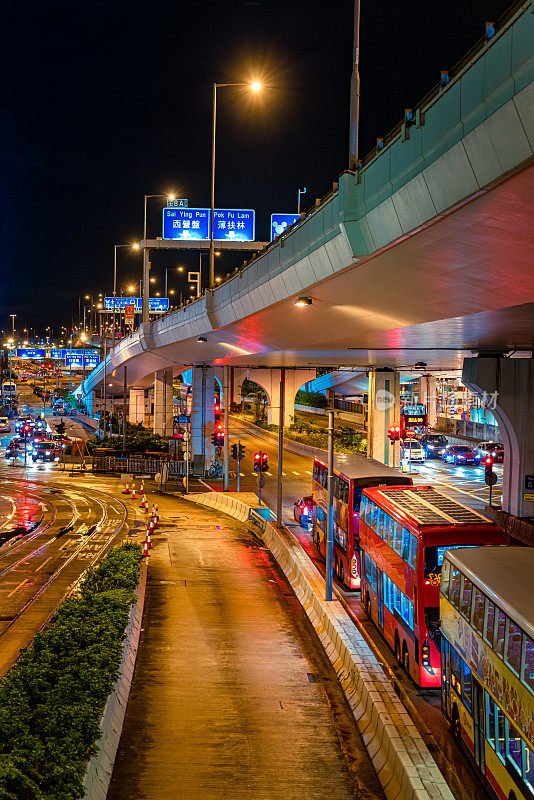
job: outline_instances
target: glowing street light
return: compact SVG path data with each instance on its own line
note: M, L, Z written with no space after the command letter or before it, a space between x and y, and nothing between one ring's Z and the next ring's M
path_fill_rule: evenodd
M211 177L211 203L210 232L209 287L211 288L215 285L214 264L214 219L215 197L215 169L216 117L217 95L217 88L229 86L248 86L249 89L256 94L261 90L262 86L260 82L256 80L250 83L238 82L240 83L213 83L213 105L212 128L212 154Z

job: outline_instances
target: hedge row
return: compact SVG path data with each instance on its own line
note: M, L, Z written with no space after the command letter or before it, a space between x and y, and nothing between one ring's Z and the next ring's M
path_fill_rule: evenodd
M106 700L118 675L126 625L140 573L141 548L132 542L111 550L98 567L89 569L81 588L79 597L69 598L62 604L46 629L37 635L0 684L0 798L22 800L77 800L83 796L82 783L88 759L96 753L100 720Z

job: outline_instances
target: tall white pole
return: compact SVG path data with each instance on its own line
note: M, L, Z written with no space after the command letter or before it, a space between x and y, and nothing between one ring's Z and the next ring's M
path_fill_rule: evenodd
M354 21L353 68L351 79L350 98L350 117L349 140L349 169L356 172L358 165L359 129L359 111L360 89L359 64L359 42L360 20L360 0L355 0Z
M209 262L209 288L213 288L215 283L214 268L214 217L215 195L215 163L216 141L216 98L217 84L213 82L213 106L212 129L212 153L211 176L211 202L210 225L210 239Z
M334 470L334 410L328 410L328 502L327 525L326 548L326 590L325 599L328 601L332 600L333 572L333 508L334 486L335 479Z

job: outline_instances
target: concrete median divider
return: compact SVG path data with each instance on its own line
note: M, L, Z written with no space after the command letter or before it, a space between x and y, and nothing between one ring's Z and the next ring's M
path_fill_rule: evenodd
M377 659L350 618L339 600L325 601L325 582L300 544L286 529L279 530L266 520L261 536L287 578L313 626L337 675L349 703L365 744L388 800L453 800L453 795L418 730L393 688ZM250 518L251 509L247 503L220 493L212 492L201 495L187 496L193 501L221 511L243 521Z
M142 562L140 581L136 592L137 600L131 608L123 645L119 675L107 700L100 724L101 736L97 744L98 752L89 760L83 782L84 792L84 800L105 800L110 782L123 724L134 671L142 622L147 575L147 564Z

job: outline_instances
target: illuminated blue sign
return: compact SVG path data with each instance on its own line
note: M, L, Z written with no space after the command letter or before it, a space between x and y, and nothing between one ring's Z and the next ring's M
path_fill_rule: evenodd
M211 213L210 209L176 208L164 208L163 213L163 238L178 240L210 240L210 221ZM214 209L214 239L220 241L224 240L237 241L255 241L255 211L245 209Z
M16 349L16 357L26 359L44 359L46 354L45 349L31 348L25 348L21 349Z
M142 299L138 297L134 298L135 297L117 297L115 300L115 308L116 312L124 312L125 306L128 305L135 305L135 312L139 314L142 310ZM150 312L157 312L161 313L169 311L169 298L149 298L149 308ZM105 297L104 311L113 311L113 297Z
M251 210L219 209L214 209L214 240L221 240L246 241L254 241L255 233L255 212Z
M50 352L50 356L48 356L52 359L61 359L65 358L66 350L64 349L51 349Z
M65 360L65 365L70 368L70 366L83 368L83 355L79 355L79 351L76 356L72 355L66 355ZM89 353L85 355L85 366L93 368L99 364L100 359L98 354Z
M61 349L51 349L49 358L54 359L63 359L68 356L77 359L82 359L83 348L75 349L67 349L63 348ZM86 358L90 356L98 357L98 350L85 349Z
M300 214L287 214L273 213L271 216L271 241L275 239L276 237L285 233L288 228L301 218Z
M163 239L186 240L206 240L210 238L210 209L176 208L163 208Z

